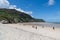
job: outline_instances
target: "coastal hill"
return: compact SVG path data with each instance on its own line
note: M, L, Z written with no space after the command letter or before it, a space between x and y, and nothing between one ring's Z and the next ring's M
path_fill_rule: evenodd
M12 23L25 22L46 22L42 19L37 19L30 16L30 15L23 12L18 11L14 9L6 9L2 8L1 10L0 8L0 21L4 20L8 22L8 23Z

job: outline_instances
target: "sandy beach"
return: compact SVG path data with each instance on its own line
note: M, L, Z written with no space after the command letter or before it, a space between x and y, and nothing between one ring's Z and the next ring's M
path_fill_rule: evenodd
M0 40L60 40L60 28L57 27L53 29L53 27L48 27L41 25L34 24L30 23L24 23L12 24L1 24L0 22ZM43 24L42 22L41 24Z

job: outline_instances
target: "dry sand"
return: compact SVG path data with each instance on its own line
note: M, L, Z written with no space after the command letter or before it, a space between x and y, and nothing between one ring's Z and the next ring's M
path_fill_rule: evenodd
M29 25L31 24L27 25L26 23L24 24L25 23L12 24L1 24L0 22L0 40L60 40L60 28L55 28L55 29L54 31L52 27L47 27L43 26L45 27L34 25ZM35 27L32 27L33 26ZM37 28L36 29L36 27L37 27Z

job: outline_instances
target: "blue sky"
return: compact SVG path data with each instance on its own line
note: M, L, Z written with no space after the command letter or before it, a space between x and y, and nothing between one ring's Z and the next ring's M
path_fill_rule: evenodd
M15 5L16 9L18 8L19 10L19 7L21 11L21 8L23 12L23 10L26 11L27 11L31 13L30 15L34 16L33 17L46 20L48 22L60 22L60 0L5 0L9 2L9 5L13 5L11 6Z

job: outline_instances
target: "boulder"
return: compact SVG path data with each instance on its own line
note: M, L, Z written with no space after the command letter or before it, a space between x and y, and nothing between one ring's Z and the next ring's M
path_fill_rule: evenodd
M1 23L3 24L7 24L10 23L6 20L2 20Z

